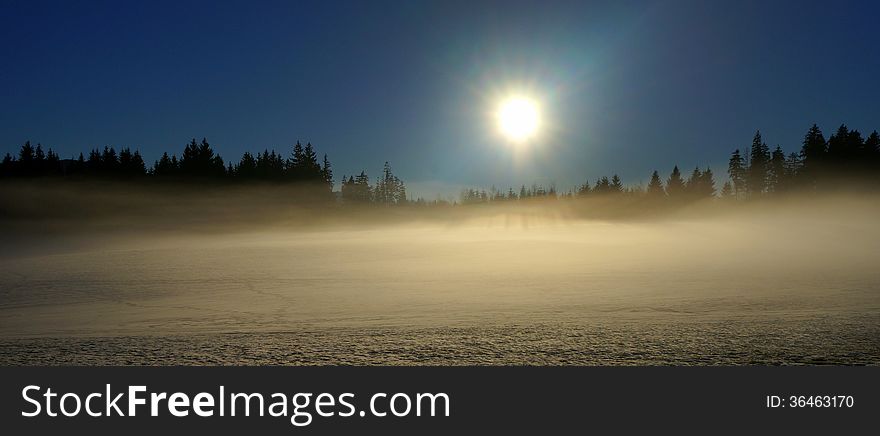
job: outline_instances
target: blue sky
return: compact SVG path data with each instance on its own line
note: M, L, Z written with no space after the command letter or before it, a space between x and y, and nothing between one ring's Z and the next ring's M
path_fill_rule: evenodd
M286 152L296 140L309 141L329 156L338 177L365 169L374 177L387 159L416 195L455 194L461 186L507 186L554 182L563 189L616 172L628 183L647 182L651 171L709 165L722 174L731 149L747 146L757 128L770 145L796 151L806 129L815 121L829 135L841 122L867 133L880 127L880 25L880 2L736 2L692 1L632 2L327 1L313 2L75 2L1 1L0 8L0 152L14 152L26 139L52 147L65 157L100 145L138 147L150 162L164 151L179 152L191 137L207 137L226 159L238 160L243 152L273 147ZM498 136L489 116L501 95L525 92L540 101L546 126L528 150L517 152Z

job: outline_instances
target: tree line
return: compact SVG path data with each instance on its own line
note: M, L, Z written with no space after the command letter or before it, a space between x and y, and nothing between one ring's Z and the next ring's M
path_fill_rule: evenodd
M404 182L392 173L389 162L385 162L383 169L382 176L377 178L375 185L371 186L368 177L364 171L356 176L343 177L341 185L341 194L342 200L346 203L362 204L367 203L392 204L404 204L408 202Z
M287 157L273 149L255 153L245 152L239 161L225 163L222 157L214 151L208 140L203 138L200 143L193 139L185 146L181 155L165 153L148 167L139 151L128 148L117 150L111 146L92 149L86 154L82 153L76 158L62 159L51 148L44 150L41 144L33 145L28 141L21 147L17 156L7 153L0 164L0 178L34 178L38 177L89 178L120 180L226 181L233 182L266 181L281 183L293 183L313 189L329 193L333 191L334 183L332 166L326 154L319 161L317 152L310 142L304 146L298 140ZM372 186L364 170L356 177L343 177L341 195L348 202L367 203L399 204L407 201L404 182L392 173L390 165L387 161L381 175Z
M805 134L799 151L786 154L779 144L771 151L758 130L755 134L750 147L743 152L738 148L733 151L728 163L728 178L718 191L714 174L711 168L695 167L686 178L676 164L665 181L657 170L653 171L647 185L624 186L618 175L599 177L593 185L587 182L568 192L557 194L555 186L546 189L540 185L522 186L518 193L510 187L506 192L493 187L488 190L464 189L460 196L462 203L467 204L536 198L596 197L609 195L634 196L652 200L687 201L716 198L745 200L796 191L842 188L877 189L880 185L880 136L875 130L865 139L858 130L851 130L843 124L826 140L820 128L815 123Z
M50 148L44 152L40 144L33 146L29 141L22 145L17 157L7 153L0 165L0 177L13 177L81 176L120 179L134 179L144 177L209 180L214 179L296 181L327 185L328 189L332 189L332 171L330 163L325 154L323 161L319 163L316 152L310 142L304 147L299 141L293 146L291 156L285 158L274 150L253 154L245 152L239 162L224 164L223 158L213 150L206 138L199 142L194 139L185 146L180 157L166 152L148 168L139 151L124 147L118 151L112 146L90 150L87 156L82 153L76 158L62 159Z
M815 123L805 134L799 151L786 154L778 144L771 152L758 130L755 134L750 147L743 154L737 148L730 157L728 167L729 180L722 186L721 196L725 198L747 199L795 190L810 190L845 187L875 189L880 181L880 136L875 129L866 139L858 130L850 130L844 123L826 140L822 131Z
M598 177L592 185L588 182L561 194L553 184L547 188L536 184L503 190L493 187L488 190L466 189L461 192L460 202L466 204L539 198L564 198L625 195L655 200L686 201L715 198L744 200L794 191L857 186L875 189L880 186L880 135L875 131L866 137L842 124L827 140L819 127L814 124L806 133L798 151L786 154L778 144L772 151L757 130L750 146L734 149L728 162L728 178L718 191L713 169L696 167L686 177L675 165L665 181L655 169L647 185L625 186L618 175ZM148 168L139 151L126 148L118 150L109 146L79 154L78 158L62 159L52 149L44 150L40 144L33 146L29 141L22 145L17 156L7 153L0 164L0 178L20 178L57 176L70 178L87 177L118 179L222 180L238 182L263 181L300 184L329 194L334 188L332 167L326 153L321 160L310 142L303 146L298 140L286 157L272 148L253 154L246 151L239 161L226 163L204 138L200 143L193 139L184 147L181 156L165 153ZM342 177L339 195L345 203L409 204L404 182L392 173L387 161L381 174L372 185L365 171L357 175ZM427 204L420 199L416 203Z

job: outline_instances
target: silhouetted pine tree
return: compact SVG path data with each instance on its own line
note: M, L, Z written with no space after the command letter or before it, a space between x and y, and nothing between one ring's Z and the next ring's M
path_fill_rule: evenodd
M846 125L842 124L838 129L836 133L831 135L828 140L828 153L831 160L836 164L837 164L846 159L855 155L855 147L851 144L850 133Z
M768 191L773 192L781 191L782 185L784 184L786 160L785 155L781 147L778 145L773 151L770 158L768 170L768 180L767 187Z
M699 189L698 193L701 198L714 198L716 191L714 175L711 168L707 167L702 173L700 179L699 185Z
M750 159L746 183L749 195L760 195L767 191L768 171L770 156L769 147L762 139L760 131L756 131L750 151Z
M332 166L331 165L326 154L324 154L323 159L323 164L321 168L321 177L324 182L327 186L328 190L332 192L334 186Z
M282 156L273 149L271 152L266 148L263 153L257 154L256 163L255 177L262 180L280 181L284 179L293 180L289 171L290 161L286 164Z
M258 178L262 179L267 180L271 179L273 175L273 169L274 161L276 156L274 150L270 156L268 149L264 149L264 152L257 155L256 165Z
M304 150L300 141L297 141L293 147L292 155L288 160L287 168L291 178L298 181L304 179L303 174L304 176Z
M736 149L731 156L728 167L728 172L732 185L734 196L741 199L747 191L746 182L746 173L745 162L738 149Z
M682 198L685 191L685 185L683 180L679 169L677 165L675 165L666 183L666 191L667 195L671 198Z
M373 200L378 203L383 204L403 204L406 200L406 194L404 185L402 181L392 173L390 165L387 161L383 169L383 175L378 179L373 191Z
M577 195L581 196L585 196L590 194L592 190L589 181L585 181L582 185L578 186L577 193Z
M128 173L132 175L137 177L146 175L146 164L139 150L135 150L129 163L127 169Z
M128 178L140 177L146 174L145 164L142 157L137 149L133 152L127 147L120 150L118 158L118 165L116 170L116 174L123 177Z
M597 180L595 184L593 189L593 193L600 194L607 194L611 192L611 184L607 176L603 176Z
M152 170L152 174L158 176L169 176L174 175L178 173L178 164L176 157L173 159L169 156L167 152L164 152L161 158L155 162ZM90 162L91 160L91 154L90 156Z
M35 159L35 152L34 148L31 144L30 141L26 141L24 145L20 149L18 162L20 163L23 169L27 170L31 168Z
M45 168L45 154L42 148L41 144L38 143L35 150L35 155L34 166L32 170L34 175L41 175Z
M257 162L253 155L249 152L244 152L240 161L235 167L235 177L246 181L258 178Z
M321 173L321 168L317 159L317 155L312 146L311 143L307 143L307 144L303 151L303 160L301 164L302 166L303 176L302 178L306 181L314 183L323 180Z
M179 164L179 171L181 175L189 177L210 178L223 177L226 173L226 167L221 157L215 153L208 142L205 137L199 144L194 138L185 148Z
M694 199L700 197L701 188L700 184L702 180L702 173L699 168L700 167L695 167L688 179L685 183L684 190L687 197Z
M103 168L102 161L102 157L100 151L96 148L91 150L90 150L86 166L88 172L93 175L100 174Z
M612 193L622 193L624 190L621 180L617 174L614 174L611 179L610 189Z
M45 161L43 167L41 171L41 175L57 175L61 173L61 162L60 158L57 153L55 153L51 147L47 151Z
M654 198L662 198L666 195L662 181L657 170L652 173L651 179L647 187L647 195Z
M354 203L367 203L371 201L372 197L372 190L369 184L369 178L363 170L357 177L349 177L349 179L343 183L342 190L342 196L344 201Z
M289 179L299 182L306 182L314 184L326 183L322 168L317 159L317 155L311 143L307 143L305 147L302 146L301 142L297 141L293 148L292 156L287 160L286 172Z
M101 153L100 172L105 176L119 175L119 159L116 150L111 146L105 146L103 152Z
M805 183L809 187L813 188L821 177L826 168L828 157L828 145L824 136L820 128L814 123L805 135L800 153L802 160L802 167L799 176Z

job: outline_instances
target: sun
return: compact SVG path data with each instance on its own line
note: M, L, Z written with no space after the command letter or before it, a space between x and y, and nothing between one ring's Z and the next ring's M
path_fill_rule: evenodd
M522 142L534 136L539 128L540 120L538 105L531 99L524 97L512 97L501 102L496 113L496 118L500 132L507 138L515 142Z

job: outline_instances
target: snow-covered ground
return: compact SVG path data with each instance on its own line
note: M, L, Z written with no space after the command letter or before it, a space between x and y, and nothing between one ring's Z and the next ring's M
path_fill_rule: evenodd
M836 220L789 214L618 222L541 219L501 213L453 225L429 224L299 231L277 228L217 233L149 232L103 238L91 234L74 243L48 244L19 253L7 248L0 262L0 363L164 364L179 363L529 364L728 363L880 363L880 232L876 218L843 214Z

